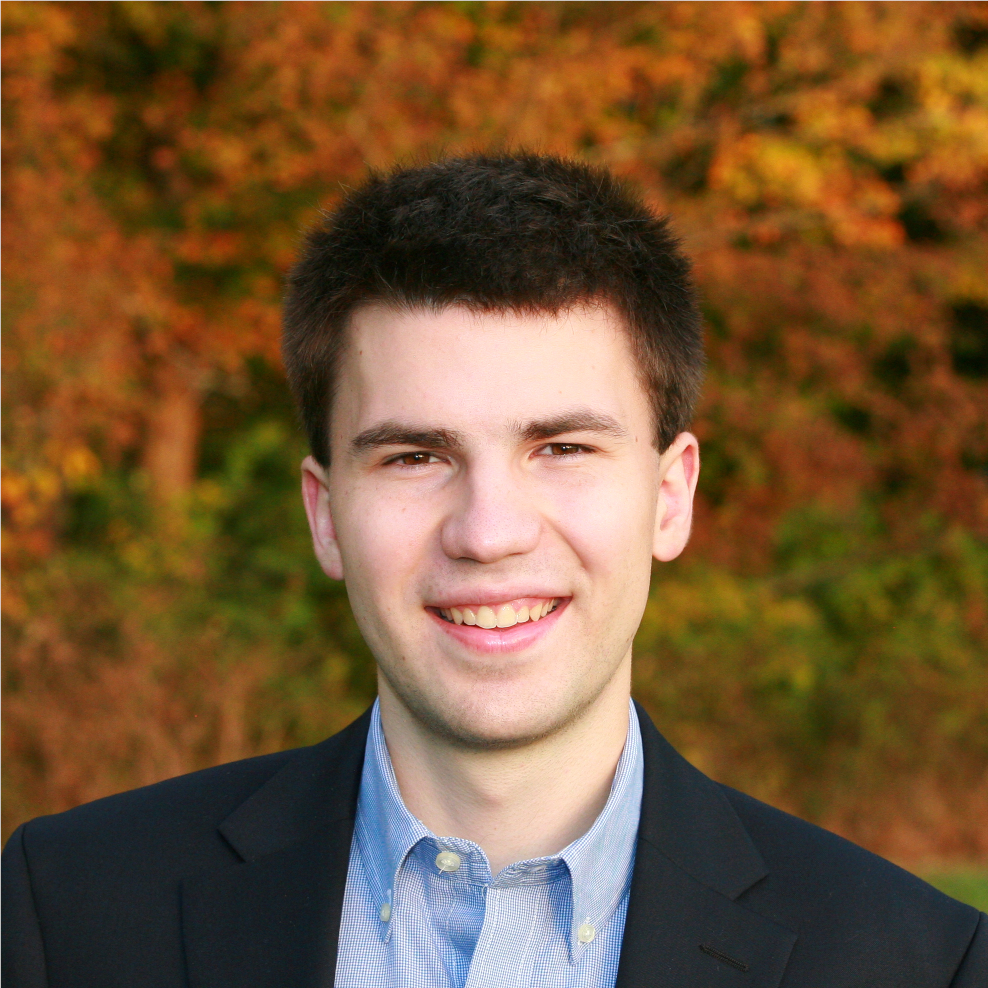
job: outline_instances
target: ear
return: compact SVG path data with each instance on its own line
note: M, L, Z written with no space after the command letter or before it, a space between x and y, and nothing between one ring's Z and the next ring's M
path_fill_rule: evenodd
M659 561L668 562L678 557L687 544L691 528L694 496L699 473L699 451L697 438L690 433L680 433L660 459L660 484L653 544L653 557Z
M313 542L315 554L323 570L330 578L340 580L344 578L342 559L330 507L327 471L311 456L307 456L302 463L302 494Z

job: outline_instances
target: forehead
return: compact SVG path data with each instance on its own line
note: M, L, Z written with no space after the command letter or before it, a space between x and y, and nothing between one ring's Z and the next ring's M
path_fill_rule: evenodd
M339 371L333 418L334 442L383 421L452 428L477 435L498 433L522 423L582 407L612 416L634 431L648 429L649 411L623 320L608 306L579 306L554 314L487 313L456 306L435 310L425 308L399 309L375 304L359 309L351 319L347 345Z

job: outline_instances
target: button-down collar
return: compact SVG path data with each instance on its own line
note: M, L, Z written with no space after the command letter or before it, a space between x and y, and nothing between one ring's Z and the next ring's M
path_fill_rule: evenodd
M642 744L638 719L630 702L628 734L606 804L590 829L558 854L514 863L492 877L486 855L478 845L460 838L436 836L405 808L396 780L381 725L378 702L374 702L358 803L356 834L372 895L382 918L381 937L389 940L394 893L401 880L401 873L411 855L427 858L429 866L444 872L451 881L496 887L541 883L567 877L571 883L572 912L569 948L571 960L575 964L613 913L630 883L641 803L643 770ZM454 856L460 860L455 868L442 866L452 866Z

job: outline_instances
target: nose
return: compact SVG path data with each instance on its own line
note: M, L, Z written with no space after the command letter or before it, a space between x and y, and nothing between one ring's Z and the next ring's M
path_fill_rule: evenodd
M533 491L526 489L525 478L516 474L508 467L474 465L466 473L452 509L445 519L441 533L442 549L448 558L470 560L483 563L494 563L509 556L528 553L534 550L541 536L542 522Z

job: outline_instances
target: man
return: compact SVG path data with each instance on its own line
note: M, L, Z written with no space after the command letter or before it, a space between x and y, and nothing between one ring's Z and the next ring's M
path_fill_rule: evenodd
M285 360L313 451L303 464L303 494L317 556L328 576L345 580L354 614L378 662L379 700L358 722L318 746L223 766L30 822L6 847L6 962L10 986L422 986L869 986L988 986L988 918L852 844L707 779L675 753L630 699L631 643L646 603L652 559L675 559L687 542L700 453L688 427L702 366L699 320L687 263L663 224L606 174L546 156L456 159L370 181L312 233L291 278L286 307Z

